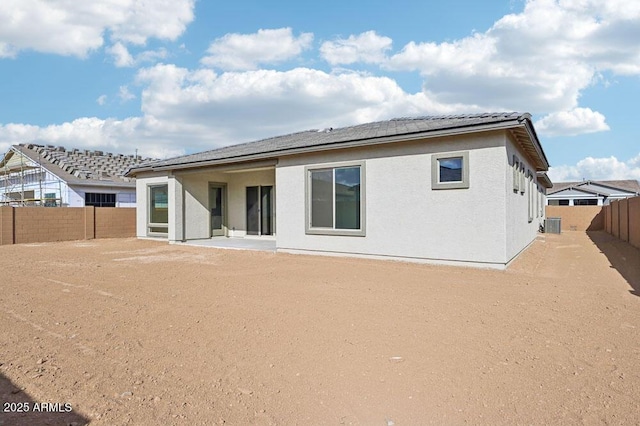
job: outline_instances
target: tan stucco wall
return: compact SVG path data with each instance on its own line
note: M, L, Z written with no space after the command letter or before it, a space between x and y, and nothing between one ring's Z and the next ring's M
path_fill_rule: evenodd
M147 173L136 180L136 198L137 202L136 213L136 235L139 237L147 237L148 210L148 189L149 185L159 185L168 184L168 178L166 174L154 173Z
M279 251L337 253L374 256L385 256L444 263L457 262L503 268L509 259L506 247L507 235L505 193L507 174L511 180L505 146L506 132L486 133L332 152L310 154L280 159L276 169L277 187L278 231L277 246ZM305 235L305 166L339 162L364 160L366 173L366 233L365 237L312 235ZM469 151L470 188L466 189L433 190L431 186L431 153ZM516 235L509 251L517 253L535 238L536 224L525 228L514 228L509 230ZM527 223L527 202L513 206Z
M544 221L544 208L541 216L537 199L538 189L537 179L535 175L535 168L528 157L510 135L505 134L505 164L504 168L505 178L504 182L505 210L501 213L505 216L506 230L506 251L505 258L509 261L515 257L536 238L540 226ZM515 154L520 162L525 162L525 191L514 192L513 177L513 158ZM529 204L533 191L533 209L532 220L529 222ZM530 179L526 179L527 172L531 172L534 176ZM542 202L546 204L544 198Z

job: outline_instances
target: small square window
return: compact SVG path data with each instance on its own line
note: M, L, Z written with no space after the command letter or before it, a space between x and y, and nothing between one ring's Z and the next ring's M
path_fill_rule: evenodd
M464 189L469 188L469 159L468 152L456 152L452 153L432 154L432 189Z
M452 158L444 158L438 159L439 171L439 182L462 182L462 170L463 162L462 157L454 157Z

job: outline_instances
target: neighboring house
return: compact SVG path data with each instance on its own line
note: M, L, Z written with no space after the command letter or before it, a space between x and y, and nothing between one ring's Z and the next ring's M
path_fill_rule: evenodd
M640 183L636 180L620 180L598 181L585 180L581 182L564 182L554 183L547 193L547 205L553 205L570 206L591 205L596 206L609 205L611 201L632 197L636 196L640 194Z
M134 156L75 149L70 150L60 147L31 144L12 145L0 161L0 205L10 205L19 206L32 205L80 207L85 206L112 207L135 207L136 203L135 179L123 176L128 168L149 160Z
M529 114L512 113L484 114L396 119L336 129L305 131L156 162L132 168L126 175L137 177L138 199L138 237L160 236L174 242L215 237L273 238L278 252L346 255L503 268L534 240L544 219L545 174L549 165L535 131Z

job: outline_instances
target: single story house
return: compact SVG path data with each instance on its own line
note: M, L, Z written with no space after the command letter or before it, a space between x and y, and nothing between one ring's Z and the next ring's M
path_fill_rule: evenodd
M80 207L88 206L107 207L136 207L136 194L135 179L123 175L131 167L150 160L137 156L107 153L100 151L74 149L68 150L60 146L29 144L12 145L0 160L0 205L27 206L32 205Z
M554 183L552 187L548 190L547 201L547 205L574 206L590 205L597 206L609 205L611 201L632 197L640 195L640 183L636 180L607 180L601 181L585 180L580 182L564 182Z
M395 119L341 128L306 131L164 160L133 167L125 176L136 177L138 195L137 232L139 237L161 237L173 242L214 238L274 238L277 252L355 256L504 268L535 239L544 217L546 171L549 165L534 129L530 115L525 113L480 114Z

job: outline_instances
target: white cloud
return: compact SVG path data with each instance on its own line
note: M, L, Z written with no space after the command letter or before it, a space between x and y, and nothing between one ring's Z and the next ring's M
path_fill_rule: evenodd
M120 86L119 89L119 93L118 95L122 102L126 102L128 101L136 98L136 96L130 92L127 86L126 85L124 86Z
M149 38L174 40L183 33L187 26L193 19L194 0L105 0L83 1L53 0L4 0L0 9L0 57L14 57L22 50L28 49L42 52L83 57L103 46L105 33L109 33L112 40L128 44L144 45Z
M0 125L0 146L10 141L60 143L81 147L94 143L127 149L134 144L143 152L180 154L312 128L336 127L406 115L443 114L497 110L528 111L544 117L535 124L542 135L573 135L609 129L603 114L577 103L585 89L615 74L640 76L640 8L636 2L581 0L529 0L521 13L504 16L489 29L458 40L440 43L415 41L407 44L396 55L391 53L392 40L371 31L322 43L320 54L332 65L359 63L379 64L383 70L417 71L425 78L422 92L408 94L394 79L344 70L328 72L300 67L283 71L258 69L295 59L314 44L312 33L294 34L291 28L260 30L252 34L229 34L213 41L201 63L212 68L194 70L161 64L139 70L136 83L143 87L140 97L142 116L123 120L84 118L54 126L41 127L18 124ZM150 3L130 0L105 0L61 7L61 0L7 0L10 7L0 10L0 56L14 55L24 48L81 56L102 46L104 34L109 34L109 52L117 66L135 66L167 57L165 50L136 52L149 37L176 37L193 18L193 0L156 1L157 10L148 10ZM551 173L582 178L582 174L636 173L640 157L628 161L586 158L576 166L556 166ZM38 31L25 31L24 15L37 25ZM135 97L124 85L118 96L124 101ZM176 4L176 16L168 18L170 6ZM171 20L167 28L150 29L146 23L160 27ZM80 11L88 19L77 24ZM146 19L144 26L130 24ZM8 19L8 8L17 15ZM106 102L106 95L96 102Z
M544 117L535 123L535 126L541 136L573 136L583 134L610 130L609 126L606 124L604 115L598 112L594 112L589 108L575 108L570 111L563 111L552 113Z
M311 45L314 36L310 33L303 33L297 37L293 36L292 28L281 28L279 29L260 29L257 33L249 34L228 34L212 42L207 51L208 55L201 60L202 64L226 70L252 70L257 68L259 64L276 64L296 57L304 50L308 49Z
M117 67L131 67L135 64L135 60L127 48L123 43L119 42L108 48L107 47L106 52L114 58L114 62Z
M218 74L209 69L190 70L172 65L157 65L139 70L137 82L144 87L141 97L143 117L134 117L121 120L88 117L57 125L43 127L20 124L0 125L0 147L13 143L30 142L96 149L127 153L137 147L142 155L160 157L173 156L302 130L350 125L401 116L453 113L458 106L440 105L429 100L423 93L409 94L402 90L394 80L384 77L374 77L358 73L331 73L305 68L298 68L285 72L261 70ZM128 89L123 85L122 93L128 93Z
M78 148L95 149L126 154L133 154L136 148L140 148L140 155L157 158L161 158L179 155L183 153L183 149L174 145L170 137L165 137L166 131L170 129L152 118L133 117L124 120L108 119L104 120L94 117L85 117L61 124L43 127L21 124L12 124L0 125L0 149L5 153L11 144L26 143L33 143L59 145L69 148Z
M96 100L97 104L101 106L105 105L107 99L107 95L100 95Z
M122 42L118 42L106 49L106 53L113 57L114 63L117 67L132 67L142 64L140 63L156 62L157 60L166 58L167 54L167 49L149 50L138 53L135 57L130 53L128 48Z
M591 180L612 180L635 179L640 180L640 152L637 156L626 161L620 161L614 156L606 158L598 158L588 157L581 160L575 165L563 165L550 168L548 174L553 182Z
M495 23L489 30L456 41L439 43L409 43L398 53L392 56L384 66L394 70L418 70L425 78L425 91L438 102L479 105L486 110L498 109L527 111L537 114L546 114L569 110L576 116L580 94L597 80L599 75L606 72L629 75L640 75L640 16L638 2L575 0L528 0L522 13L506 15ZM592 113L585 132L605 130L604 118L600 122L597 113Z
M168 55L167 50L163 48L156 50L147 50L140 53L136 55L136 64L146 63L150 63L155 62L161 59L166 59Z
M423 93L409 94L403 91L394 80L384 77L374 77L356 73L327 73L318 70L299 68L283 72L268 70L223 73L219 75L211 70L201 70L191 71L171 65L158 65L141 70L138 75L138 83L146 86L142 93L142 108L144 113L162 121L200 126L198 137L218 146L313 128L336 127L407 115L451 113L456 106L444 106L432 102Z
M386 52L390 50L392 46L392 39L382 36L377 35L375 31L367 31L356 36L352 35L345 39L337 39L334 41L328 41L323 43L320 48L321 56L328 62L333 65L344 64L351 64L356 62L371 63L383 63L386 59Z

